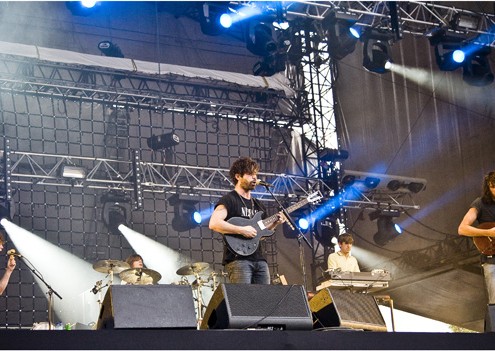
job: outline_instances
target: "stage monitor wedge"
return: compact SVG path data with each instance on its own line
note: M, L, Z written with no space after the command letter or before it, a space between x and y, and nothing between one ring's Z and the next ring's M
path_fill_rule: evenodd
M331 289L326 288L319 291L309 302L310 307L314 318L314 329L337 327L375 331L387 331L387 327L376 301L372 295L360 293L353 293L345 290Z
M101 309L97 325L97 329L125 329L142 328L165 329L197 329L197 322L192 291L189 286L179 285L111 285L105 296Z
M286 330L311 330L313 321L307 300L306 292L303 286L297 285L267 285L245 284L221 284L215 291L206 310L200 329L263 329Z

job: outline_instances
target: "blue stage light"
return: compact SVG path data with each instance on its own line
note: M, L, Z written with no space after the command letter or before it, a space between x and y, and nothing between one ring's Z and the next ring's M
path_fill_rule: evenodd
M351 35L357 39L361 38L360 37L360 33L356 28L352 27L351 28L350 26L349 31L351 34Z
M232 22L232 17L228 14L222 14L219 19L219 21L220 25L224 28L229 28L232 26L233 20Z
M452 57L455 62L460 63L464 62L465 58L465 54L462 50L458 49L454 51L453 50Z
M87 8L92 8L96 5L98 1L92 0L84 0L80 1L82 7Z
M300 229L303 230L303 231L308 229L309 227L309 221L305 218L300 218L297 224Z
M198 211L194 211L193 216L192 214L192 219L194 223L199 224L201 224L202 220L202 216L200 212Z

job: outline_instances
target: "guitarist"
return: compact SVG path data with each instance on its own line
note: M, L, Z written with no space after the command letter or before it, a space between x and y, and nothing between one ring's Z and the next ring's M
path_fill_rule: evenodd
M257 175L260 166L250 157L241 157L232 164L230 170L229 174L235 186L234 190L223 196L218 202L210 219L209 226L210 229L224 235L231 235L236 234L241 235L248 239L256 237L257 233L256 229L252 226L239 226L226 222L233 217L242 217L248 219L252 218L258 211L263 211L265 219L266 217L266 210L265 206L251 196L251 191L256 187ZM224 249L223 262L229 278L230 283L265 284L270 284L270 276L268 265L261 249L261 244L254 253L248 256L242 256L235 253L228 245L224 238ZM284 222L284 217L280 214L278 220L267 227L273 231L277 225Z
M482 196L475 199L471 204L469 209L465 215L458 228L458 234L475 238L482 237L487 238L487 242L490 244L492 239L494 240L493 244L495 244L495 224L486 226L490 222L495 222L495 172L489 172L484 178L482 188ZM488 296L489 304L495 304L495 255L489 254L482 254L481 259ZM476 221L482 227L487 227L487 229L478 228L473 225Z

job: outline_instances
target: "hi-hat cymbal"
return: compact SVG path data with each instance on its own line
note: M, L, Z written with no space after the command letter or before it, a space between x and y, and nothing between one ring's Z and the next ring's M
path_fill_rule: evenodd
M204 262L198 262L179 268L176 272L177 275L192 275L197 274L201 272L209 267L209 264Z
M122 272L122 271L130 268L129 264L123 261L115 260L102 260L93 264L93 269L101 273L107 273L111 272L118 273Z
M124 281L130 284L137 285L143 285L156 284L161 278L161 274L153 270L145 268L133 268L122 271L118 276Z

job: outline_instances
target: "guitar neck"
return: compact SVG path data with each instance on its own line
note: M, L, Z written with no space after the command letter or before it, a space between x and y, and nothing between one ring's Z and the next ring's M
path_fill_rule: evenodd
M305 205L309 203L308 199L304 199L290 206L286 209L287 213L290 213ZM266 227L273 223L277 221L278 217L278 214L275 214L263 220L263 223L265 226Z

